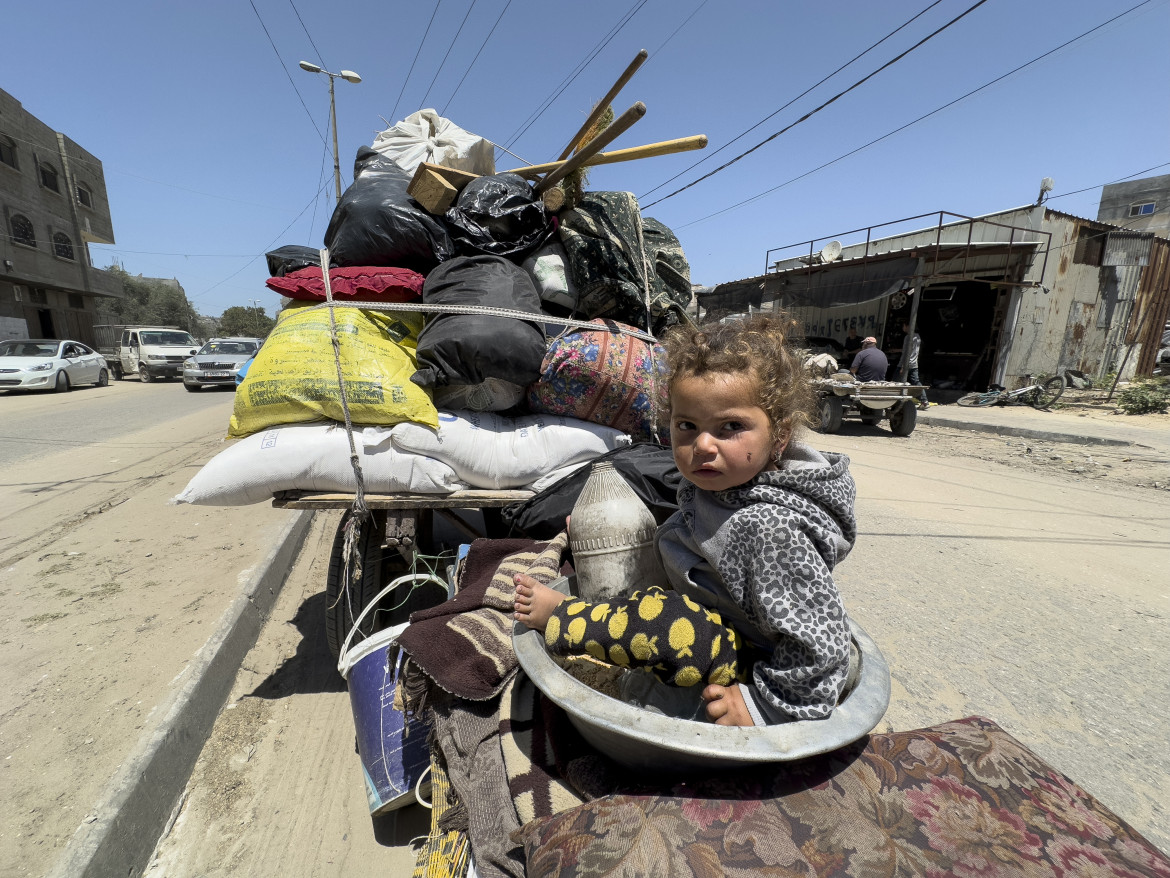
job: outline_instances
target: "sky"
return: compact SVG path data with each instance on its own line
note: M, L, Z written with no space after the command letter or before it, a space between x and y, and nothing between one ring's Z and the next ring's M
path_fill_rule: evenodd
M675 231L691 264L692 282L708 286L764 272L770 250L930 213L910 227L933 226L940 211L971 217L1035 202L1044 176L1054 178L1050 207L1094 219L1103 183L1170 172L1170 0L839 0L834 4L736 0L422 0L413 4L351 0L205 0L199 3L58 0L51 13L33 3L7 4L1 86L42 121L102 160L117 244L90 246L94 265L179 280L198 312L214 317L234 305L259 306L274 315L281 299L267 288L265 252L287 243L320 247L335 203L327 76L301 71L298 60L361 74L360 84L336 80L336 108L342 188L352 182L353 156L391 124L426 106L497 148L496 170L554 160L641 48L650 56L613 103L618 114L640 100L648 113L606 149L618 149L698 134L710 138L706 150L594 168L587 188L632 191L644 211ZM671 194L782 131L750 154L677 194Z

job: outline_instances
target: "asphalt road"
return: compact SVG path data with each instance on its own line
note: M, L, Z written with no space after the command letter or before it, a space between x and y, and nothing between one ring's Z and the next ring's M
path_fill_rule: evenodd
M82 386L65 393L0 392L0 468L34 460L60 451L124 437L149 425L162 423L196 412L219 408L224 409L223 422L230 416L233 393L225 389L206 389L196 393L187 392L180 381L161 381L145 384L136 380L113 381L105 388Z

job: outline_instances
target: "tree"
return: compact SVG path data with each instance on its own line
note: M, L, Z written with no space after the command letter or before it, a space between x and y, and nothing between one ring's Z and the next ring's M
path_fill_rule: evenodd
M252 307L233 306L226 309L219 320L219 331L222 336L266 337L275 325L275 320L267 315L262 308Z
M102 319L117 324L155 325L176 326L186 330L196 337L206 339L214 330L207 320L198 315L186 296L182 286L176 279L148 278L141 275L133 276L116 264L104 269L121 280L123 295L109 303Z

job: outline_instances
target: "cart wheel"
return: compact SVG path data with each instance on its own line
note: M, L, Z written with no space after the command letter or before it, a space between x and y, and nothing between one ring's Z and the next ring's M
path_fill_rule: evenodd
M383 544L385 529L385 512L376 510L371 512L358 534L357 546L362 565L360 577L353 577L347 589L344 579L344 557L345 527L352 513L348 511L341 518L333 544L326 582L326 636L328 647L335 661L339 659L341 648L353 625L353 621L381 588ZM377 630L377 612L370 612L362 622L361 631L367 636Z
M840 430L844 415L844 404L837 396L828 396L822 400L820 408L820 418L819 431L823 433L834 433Z
M907 436L912 433L916 425L917 409L915 400L911 399L904 402L890 415L889 420L891 432L896 436Z
M863 424L870 426L875 426L879 424L884 413L870 410L863 410L860 415L860 419Z

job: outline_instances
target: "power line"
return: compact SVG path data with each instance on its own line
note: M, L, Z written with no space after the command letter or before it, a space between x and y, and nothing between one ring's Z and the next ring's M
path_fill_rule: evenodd
M1105 183L1087 187L1058 195L1051 196L1047 201L1082 193L1094 189L1099 188L1105 185L1110 185L1147 174L1151 171L1157 170L1164 167L1170 166L1170 162L1167 162Z
M299 99L315 130L323 143L327 140L318 127L302 96L286 66L272 38L257 9L253 0L249 0L249 2L280 64Z
M837 100L860 86L877 74L891 66L984 4L988 0L979 0L957 16L884 64L784 128L705 175L646 206L650 207L683 192L720 172L813 116Z
M430 91L442 70L449 56L478 0L472 0L472 1L446 51L420 103L421 107L425 107Z
M1094 27L1048 51L949 102L850 151L756 195L682 225L678 228L684 228L702 222L760 199L778 190L847 158L915 125L1063 49L1148 4L1153 0L1143 1Z
M327 67L323 58L311 35L293 1L289 0L290 4L308 39L322 67Z
M442 1L443 0L437 0L436 4L422 38L419 42L416 53L406 76L403 82L395 104L391 114L391 120L390 125L395 124L397 112L397 107L399 106L407 84L414 70L422 49L425 43Z
M650 57L654 57L664 49L674 38L695 16L702 8L706 6L709 0L702 0L698 7L673 31L667 39L654 50ZM941 0L936 0L936 2L941 2Z
M932 3L885 36L789 101L779 108L714 151L705 155L686 168L639 196L639 199L645 198L654 192L670 183L711 159L799 100L854 63L912 23L943 0L935 0Z
M512 3L512 0L508 0L500 14L484 39L474 57L464 72L462 77L440 112L440 114L445 116L447 108L463 84L474 65Z

